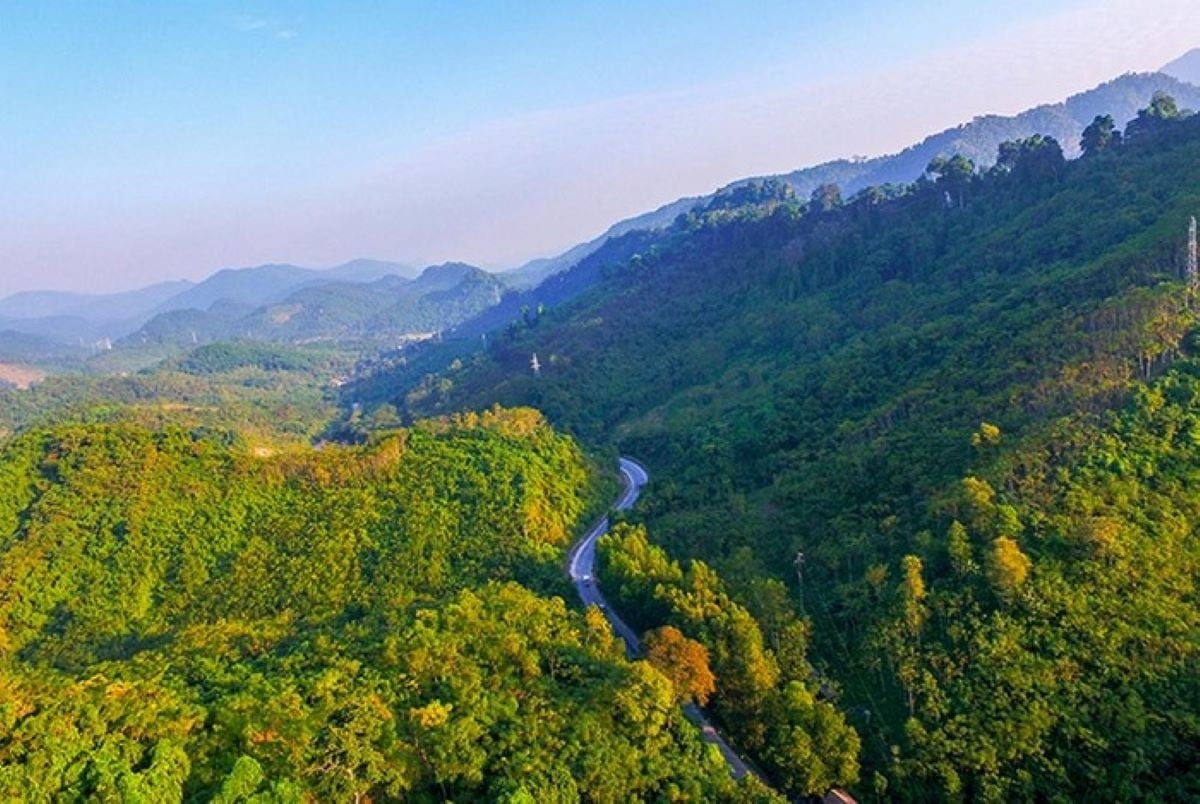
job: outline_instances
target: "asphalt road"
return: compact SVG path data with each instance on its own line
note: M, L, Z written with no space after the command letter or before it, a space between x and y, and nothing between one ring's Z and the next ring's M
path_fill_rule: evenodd
M610 520L606 517L599 522L573 547L569 556L568 573L585 606L595 605L604 613L615 633L623 639L629 658L640 658L642 651L639 637L608 604L599 588L594 575L596 542L610 527ZM701 709L692 703L682 708L687 718L701 728L704 740L717 745L730 767L733 777L739 779L753 772L742 757L735 752L708 719ZM625 489L613 506L616 511L627 511L635 505L649 477L644 467L629 458L621 457L618 463Z

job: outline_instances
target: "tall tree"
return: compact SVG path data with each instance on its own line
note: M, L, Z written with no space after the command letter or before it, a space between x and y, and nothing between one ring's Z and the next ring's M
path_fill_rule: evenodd
M815 214L821 214L831 212L843 206L843 200L840 188L837 184L827 183L819 186L813 190L810 199L809 212Z
M1098 115L1083 131L1081 139L1081 146L1085 156L1092 157L1119 147L1122 141L1121 132L1117 130L1115 122L1111 115Z
M1125 139L1135 141L1150 139L1157 136L1182 116L1174 97L1163 91L1157 91L1153 96L1149 104L1146 108L1139 110L1137 117L1126 126Z

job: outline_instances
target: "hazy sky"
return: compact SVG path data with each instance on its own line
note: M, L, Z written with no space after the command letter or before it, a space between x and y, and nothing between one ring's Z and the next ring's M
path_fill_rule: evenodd
M1011 113L1082 90L1126 71L1154 69L1200 43L1200 3L1192 0L1010 0L1002 3L840 0L646 0L479 2L141 2L0 0L0 295L35 287L114 291L165 278L199 278L221 267L279 261L325 266L363 255L425 264L455 258L501 268L591 238L616 220L748 175L781 172L835 157L890 152L983 112Z

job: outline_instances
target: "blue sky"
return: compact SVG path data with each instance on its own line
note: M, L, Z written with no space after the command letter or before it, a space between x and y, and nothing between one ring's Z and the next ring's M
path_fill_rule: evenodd
M1148 0L1134 19L1106 0L975 2L566 2L220 3L0 2L0 293L35 286L106 290L180 276L198 277L224 266L276 260L326 264L363 255L423 262L459 258L502 267L593 235L618 218L755 172L790 169L830 156L890 151L941 125L1060 97L1126 70L1153 68L1186 49L1174 26L1197 19L1187 2ZM980 70L970 86L943 89L952 100L922 96L939 63ZM860 106L912 90L914 111L887 127ZM1093 25L1092 40L1066 41L1061 33ZM827 122L831 133L824 140L806 135ZM1005 54L1020 52L1023 64L1005 63Z

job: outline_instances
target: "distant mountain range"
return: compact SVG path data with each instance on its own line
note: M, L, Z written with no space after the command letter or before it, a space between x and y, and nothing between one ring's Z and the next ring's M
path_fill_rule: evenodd
M44 291L19 293L0 300L0 331L10 336L0 339L0 360L61 360L65 353L82 355L136 332L155 317L172 315L181 321L248 313L263 305L279 301L299 289L337 283L369 283L388 277L413 278L419 271L402 263L359 259L325 270L283 264L221 270L199 283L184 281L166 282L123 293L96 294ZM214 306L218 308L211 316L207 314Z
M414 279L390 273L371 281L355 281L380 273L378 264L339 272L346 280L330 282L306 282L286 293L279 292L282 265L251 269L261 282L256 286L272 299L268 303L254 305L235 300L223 291L219 300L204 309L194 306L162 312L116 343L117 348L147 345L188 345L237 338L293 343L363 341L389 346L429 336L460 323L499 303L506 287L499 278L479 268L457 262L426 268ZM227 291L231 282L245 278L246 273L213 276ZM202 303L212 296L195 294L203 285L188 291L193 302Z
M775 176L741 179L705 197L683 198L614 225L600 236L553 257L537 259L498 277L474 267L453 263L419 272L406 264L360 259L324 271L282 263L219 271L200 283L168 282L120 294L94 295L45 292L21 293L0 302L0 358L36 360L38 355L61 361L64 351L84 354L98 344L184 344L237 336L295 342L328 339L393 340L458 327L460 336L476 337L513 321L522 309L563 303L593 284L609 264L626 260L649 242L650 234L672 224L681 214L704 207L724 193L768 178L786 183L803 199L821 184L836 183L847 197L869 186L910 182L920 176L933 157L961 154L989 166L1002 142L1039 133L1056 137L1069 155L1077 155L1080 132L1098 114L1111 114L1122 127L1158 90L1172 94L1183 108L1200 109L1200 88L1185 81L1200 81L1200 49L1169 64L1159 73L1125 75L1059 103L1043 105L1011 117L988 115L932 136L896 154L868 159L839 160Z
M911 182L921 175L933 157L961 154L984 166L992 165L1001 142L1043 134L1058 138L1068 156L1078 156L1081 131L1098 115L1111 114L1121 128L1145 105L1154 93L1162 90L1174 96L1182 108L1200 109L1200 79L1200 48L1154 73L1128 74L1073 96L1061 103L1041 105L1014 116L987 115L933 135L899 153L867 159L841 159L779 175L754 177L738 180L709 196L679 199L650 212L619 222L602 235L554 257L536 259L511 272L513 286L531 288L548 277L573 266L611 240L633 231L657 229L670 225L678 215L708 203L717 193L758 181L776 178L789 184L801 198L806 198L821 184L837 184L847 197L869 186Z
M185 309L206 310L216 302L229 302L246 305L257 306L277 301L302 287L334 283L361 283L372 282L388 276L412 278L419 272L410 266L397 263L360 259L326 270L311 269L288 264L269 264L251 268L227 269L219 271L200 283L174 296L155 308L154 314Z
M159 283L125 293L93 294L47 291L35 291L19 293L0 300L0 318L17 321L40 318L77 317L100 323L130 320L142 315L190 289L195 285L185 280Z

